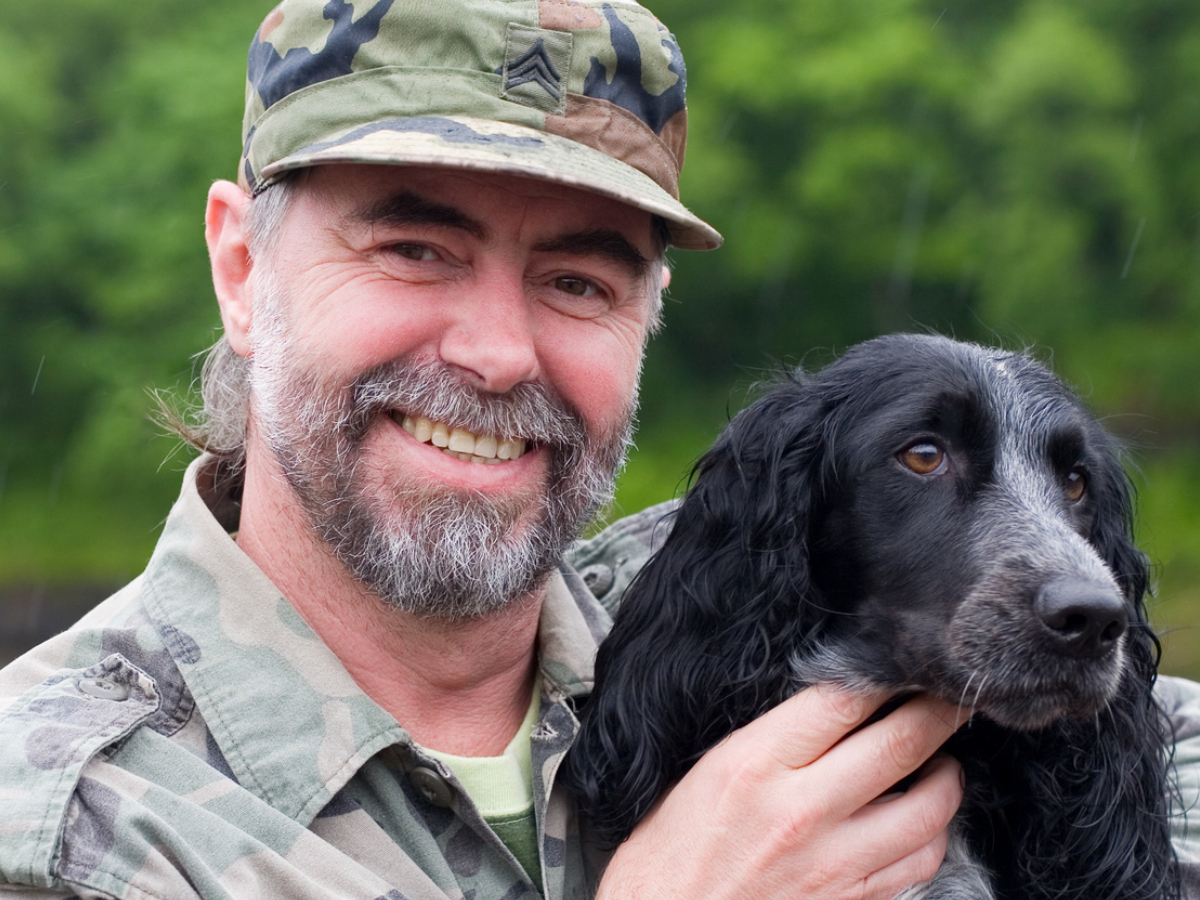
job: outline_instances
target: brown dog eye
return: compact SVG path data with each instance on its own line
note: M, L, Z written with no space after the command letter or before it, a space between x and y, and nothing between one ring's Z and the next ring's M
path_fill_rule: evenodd
M1087 477L1085 471L1080 468L1075 468L1070 471L1066 477L1065 492L1067 499L1071 502L1078 502L1085 495L1087 484Z
M899 459L902 464L912 471L920 475L930 475L937 474L944 469L946 462L946 455L941 448L931 443L919 443L911 446L900 454Z

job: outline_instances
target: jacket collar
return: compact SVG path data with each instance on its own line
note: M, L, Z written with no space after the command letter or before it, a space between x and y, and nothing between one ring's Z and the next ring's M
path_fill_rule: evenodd
M145 575L146 604L234 778L244 787L294 819L307 824L372 756L385 747L412 748L412 736L360 689L335 655L327 648L260 569L238 547L225 527L235 526L229 511L232 483L217 487L215 458L203 455L188 468L179 500L172 511ZM576 573L565 566L550 577L539 625L539 663L550 699L571 702L591 691L596 645L611 622Z

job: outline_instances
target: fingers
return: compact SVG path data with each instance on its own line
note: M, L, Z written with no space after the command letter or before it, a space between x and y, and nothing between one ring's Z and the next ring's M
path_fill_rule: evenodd
M864 900L893 900L906 889L932 878L942 864L950 838L951 824L962 798L961 766L950 757L937 757L920 774L908 792L888 794L873 801L834 829L823 834L814 831L807 850L818 850L815 863L808 867L808 875L816 875L813 892L799 895L807 897L860 897Z
M917 697L907 702L881 719L851 734L839 744L837 754L829 754L813 764L816 769L830 768L827 777L834 788L833 797L841 801L841 805L834 804L834 810L850 811L862 807L922 767L969 717L957 708L931 697Z
M822 756L850 732L863 724L890 696L883 692L854 692L819 683L802 691L738 731L738 737L762 748L762 752L771 756L783 767L797 769L807 766Z
M903 794L889 795L873 802L854 813L846 823L861 836L855 844L859 849L865 870L874 873L869 879L882 879L886 884L897 878L899 884L906 885L929 878L936 870L944 854L948 827L959 807L963 793L961 765L950 756L936 756L921 772L914 784Z
M865 725L884 698L821 687L804 691L739 731L707 754L656 806L614 855L597 896L628 898L744 898L753 889L755 896L890 900L906 887L933 876L947 846L947 827L962 797L959 765L942 756L920 767L967 717L951 706L925 698L911 700L878 721ZM916 777L904 793L886 793L915 771Z
M939 868L945 855L949 838L949 830L942 830L928 843L910 854L868 875L863 882L862 893L863 900L893 900L905 889L931 879Z
M850 815L919 769L968 718L970 712L924 695L912 699L877 721L860 728L889 696L881 692L853 692L819 684L803 691L737 732L732 739L756 750L761 761L791 770L810 769L821 794L810 798L835 814ZM829 753L836 745L837 753Z

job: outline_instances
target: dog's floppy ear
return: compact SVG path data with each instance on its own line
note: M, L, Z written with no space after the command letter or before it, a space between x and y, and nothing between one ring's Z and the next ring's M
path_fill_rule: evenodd
M581 732L568 758L566 774L601 840L615 843L625 838L656 798L713 744L784 698L789 691L788 652L816 613L805 612L809 581L807 541L816 468L823 445L819 401L800 381L789 381L741 413L698 464L693 486L678 511L671 535L630 587L597 660L597 690L587 708Z

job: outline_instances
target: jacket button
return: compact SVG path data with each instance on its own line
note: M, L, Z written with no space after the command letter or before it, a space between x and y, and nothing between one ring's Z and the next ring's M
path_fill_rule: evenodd
M454 797L454 790L439 773L429 767L419 766L409 772L409 778L411 783L416 789L430 804L440 807L450 807Z
M615 578L613 570L610 566L597 563L586 567L579 572L580 576L594 597L600 598L611 589Z
M99 678L88 678L79 680L78 685L81 692L95 698L113 701L124 701L130 696L130 688L124 684Z

